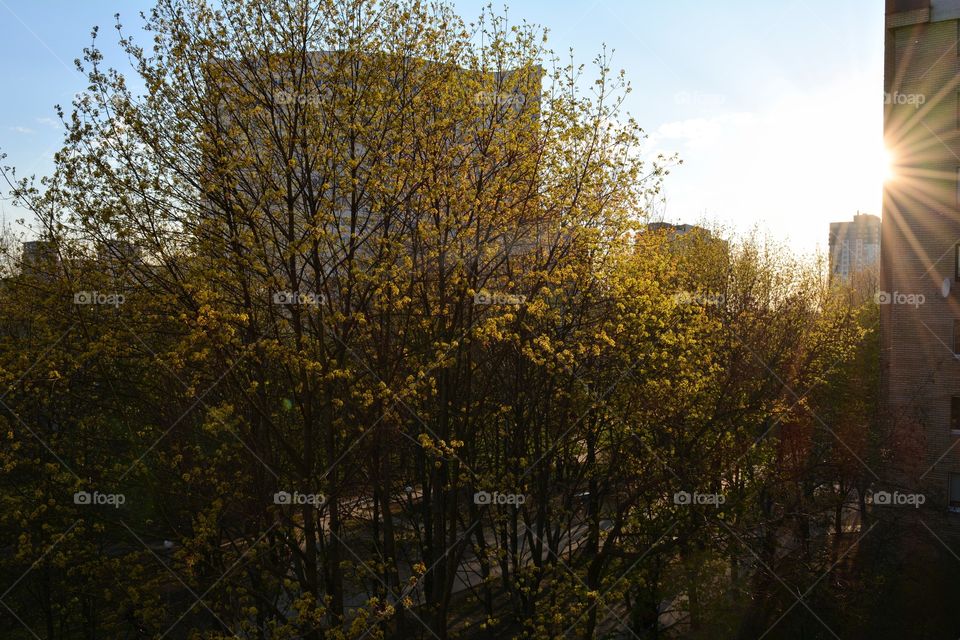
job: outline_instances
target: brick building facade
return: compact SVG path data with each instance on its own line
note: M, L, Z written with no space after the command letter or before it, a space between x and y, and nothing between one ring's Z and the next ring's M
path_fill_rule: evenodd
M930 504L943 514L960 509L960 81L960 0L887 0L886 11L884 94L884 136L894 161L895 175L884 188L881 257L881 376L885 414L902 424L916 421L917 430L908 442L915 447L915 477L919 477Z

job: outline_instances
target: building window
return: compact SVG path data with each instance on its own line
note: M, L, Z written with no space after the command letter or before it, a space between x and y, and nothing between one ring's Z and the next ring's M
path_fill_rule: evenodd
M950 512L960 513L960 474L948 473L949 508Z
M960 397L954 395L951 399L951 409L950 422L951 430L955 432L960 432Z

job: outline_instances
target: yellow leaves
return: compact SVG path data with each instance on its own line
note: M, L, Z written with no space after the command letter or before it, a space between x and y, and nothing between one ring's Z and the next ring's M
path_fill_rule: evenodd
M479 625L480 629L485 630L489 628L495 628L499 624L500 620L494 617L489 617Z
M605 331L601 331L597 337L600 341L604 343L610 348L616 347L616 343Z
M562 369L572 369L576 364L576 355L570 350L565 348L555 354L557 362Z
M378 401L378 397L374 394L372 390L366 389L360 394L359 399L361 406L365 408L368 408Z
M536 471L583 466L583 437L597 420L603 422L602 456L613 475L636 460L608 449L629 429L656 422L667 395L684 398L700 393L712 373L695 354L702 319L673 308L655 282L661 275L660 257L636 256L612 239L629 227L620 219L629 189L596 163L583 164L587 185L576 183L583 137L570 127L542 141L544 154L518 154L525 133L502 123L490 123L490 151L468 148L447 134L481 109L457 104L461 86L438 79L416 99L431 110L442 104L439 124L419 110L409 131L386 131L389 140L368 155L395 159L399 166L376 165L366 185L374 194L358 204L396 206L376 231L330 229L338 203L325 195L335 187L349 200L351 183L323 168L370 170L354 157L342 162L340 143L314 139L312 159L283 159L256 176L259 148L228 148L217 180L224 193L209 189L208 204L227 193L238 225L228 228L220 211L202 226L183 268L193 271L171 285L185 295L134 301L149 306L149 315L131 317L131 331L160 354L155 360L108 338L95 355L139 384L145 398L130 392L131 412L122 416L146 443L120 441L114 451L138 455L181 414L184 422L159 442L137 475L160 459L162 476L173 483L160 489L177 520L202 500L178 505L179 495L203 496L200 514L189 513L193 538L178 548L177 561L190 570L208 569L209 555L250 552L243 560L256 570L252 542L269 527L292 548L308 549L303 520L281 521L254 478L272 482L254 455L291 483L302 473L317 474L337 459L338 471L325 480L343 501L358 504L350 518L350 542L366 537L367 466L393 469L392 483L424 483L423 496L458 490L474 480L474 470L418 478L413 459L424 457L437 468L471 448L469 462L483 479L513 486L531 463ZM271 284L320 275L325 282L309 282L331 295L321 308L300 309L296 336L292 311L270 303ZM302 581L294 570L278 572L269 589L284 589L303 629L323 616L324 606L303 593ZM272 174L311 180L321 193L316 202L296 201L304 216L289 227L277 216L286 194ZM528 240L543 224L547 234L572 233L577 243L553 259L503 248L512 239ZM382 635L377 623L396 614L393 607L374 598L345 618L354 638ZM472 304L481 290L530 293L527 304ZM21 454L11 428L4 468L30 467L34 442ZM356 604L358 562L343 554L348 600ZM251 618L272 616L238 600L210 606ZM13 503L8 514L35 526L36 499L29 506ZM421 579L428 570L415 553L399 569ZM75 363L57 360L50 380L70 380ZM237 166L254 178L256 194L241 195ZM524 178L526 155L546 158L547 165ZM222 582L232 598L245 583L239 571ZM376 145L377 124L357 127L364 144ZM440 437L416 432L418 421L445 426ZM97 437L121 439L131 432L119 423ZM560 105L558 117L577 123L576 104ZM99 453L80 449L86 467L97 467ZM601 408L576 420L606 388ZM510 587L540 596L522 576ZM553 618L548 604L526 630ZM211 391L192 413L183 414L200 391ZM253 118L267 115L251 102L240 106ZM206 139L204 163L221 152ZM251 546L222 551L224 538ZM614 211L594 197L613 192ZM577 600L595 602L598 593L577 591ZM356 436L376 423L378 432L361 441ZM334 639L348 636L340 627L322 632ZM64 433L56 438L85 444L87 431L74 440ZM498 547L489 555L504 559L510 551ZM674 334L666 328L678 317L683 323ZM337 98L379 101L381 95ZM227 240L235 238L241 249L232 254ZM496 628L500 621L491 616L482 628ZM373 112L384 105L350 104ZM319 545L320 565L332 560ZM409 449L411 433L423 452ZM379 575L390 567L370 561ZM561 632L544 625L542 637ZM567 196L585 186L576 203ZM383 516L407 518L399 509ZM275 637L293 637L289 626Z
M456 457L456 450L462 447L464 443L458 440L451 440L449 444L442 440L434 440L428 433L421 433L418 437L418 441L423 449L428 453L438 458L445 458Z
M418 437L418 440L421 446L426 449L430 449L433 448L433 441L429 435L425 433L421 433Z
M534 339L534 343L543 353L548 354L553 354L553 347L551 343L550 338L546 334L541 334Z
M550 308L550 306L545 298L540 296L527 301L526 308L527 314L538 319L545 314Z

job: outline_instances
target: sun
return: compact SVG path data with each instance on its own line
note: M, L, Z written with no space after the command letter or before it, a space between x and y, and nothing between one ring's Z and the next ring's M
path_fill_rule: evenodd
M880 151L877 161L877 174L883 183L890 181L894 176L894 159L892 153L887 149L885 148Z

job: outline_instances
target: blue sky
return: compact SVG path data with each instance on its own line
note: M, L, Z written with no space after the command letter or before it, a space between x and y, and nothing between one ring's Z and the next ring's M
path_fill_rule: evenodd
M510 20L534 22L550 29L550 46L562 53L572 46L576 61L588 63L604 44L614 50L613 67L625 69L634 89L626 106L649 135L646 152L677 152L685 161L666 180L667 203L660 215L669 221L714 222L740 231L756 227L804 252L825 248L829 222L851 218L857 210L879 214L883 163L882 133L883 3L878 0L736 0L721 3L698 0L619 0L575 1L524 0L509 7ZM113 14L118 12L129 27L139 24L138 12L151 6L151 0L0 0L0 74L6 90L0 104L0 150L21 174L46 174L62 134L55 122L54 104L69 105L72 95L85 87L83 79L71 63L90 42L90 27L101 26L100 44L111 62L124 66L114 43ZM465 19L478 15L486 0L457 0L454 4ZM9 223L24 214L2 200L0 212Z

